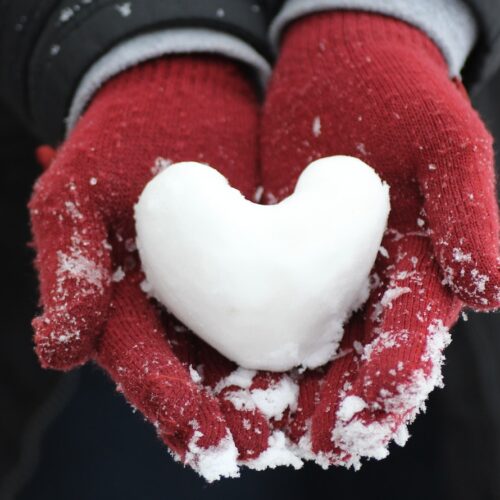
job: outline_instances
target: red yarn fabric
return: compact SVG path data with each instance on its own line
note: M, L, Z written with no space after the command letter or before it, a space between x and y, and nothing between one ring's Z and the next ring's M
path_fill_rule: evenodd
M382 252L374 268L372 294L366 307L351 320L342 343L339 357L320 371L306 373L302 378L298 410L289 420L289 435L295 442L310 443L311 451L328 463L358 466L362 457L383 458L391 438L402 444L407 436L404 425L413 419L432 389L441 382L442 351L449 341L447 330L455 321L463 304L482 311L500 307L499 215L495 196L492 139L458 81L451 81L441 52L425 34L403 22L371 13L337 11L311 15L295 22L286 32L267 98L262 123L262 177L268 201L280 200L292 192L302 170L314 159L332 155L351 155L366 161L390 186L392 208Z
M407 428L433 388L441 383L442 351L449 341L448 331L463 305L485 310L500 307L499 218L495 196L491 137L470 104L461 84L449 79L447 66L436 46L421 31L395 19L367 13L338 11L312 15L295 22L286 33L264 108L261 135L261 178L268 201L279 200L291 193L302 170L314 159L337 154L357 156L374 168L391 187L392 209L382 251L372 274L372 294L366 306L349 321L338 358L319 370L292 375L301 384L297 409L271 425L286 432L308 458L314 455L321 464L358 465L363 457L382 458L391 439L403 444ZM172 162L191 160L205 162L219 169L233 185L251 199L257 184L259 110L254 90L236 63L206 55L174 57L143 64L114 78L99 92L57 155L44 148L37 155L47 168L37 184L30 205L40 281L43 315L34 320L36 349L43 366L66 370L93 359L108 372L127 399L155 425L160 436L180 458L196 468L199 450L219 445L230 435L244 460L255 458L269 445L269 421L257 410L236 410L228 395L236 387L215 388L236 366L188 332L147 298L141 288L143 277L134 243L133 207L146 183L158 169ZM259 373L251 386L265 389L280 379L276 374Z
M269 435L267 422L258 410L237 412L231 403L211 390L220 379L235 369L234 365L177 325L169 318L162 320L159 310L140 289L143 278L135 245L133 207L145 185L158 170L169 163L187 160L205 162L218 168L231 184L250 198L255 191L257 175L257 150L258 106L255 90L238 64L225 59L205 55L200 56L182 56L148 62L121 74L110 81L99 91L69 137L54 156L45 147L37 154L47 169L36 184L30 206L39 275L43 315L34 320L36 351L44 367L67 370L93 359L108 372L130 403L155 425L160 436L178 455L196 468L197 450L219 445L229 434L239 448L241 459L255 458L266 448ZM201 373L192 375L198 367Z

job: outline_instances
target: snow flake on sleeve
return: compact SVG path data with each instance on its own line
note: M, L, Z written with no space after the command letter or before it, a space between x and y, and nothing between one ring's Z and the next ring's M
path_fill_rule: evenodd
M74 13L73 9L70 7L66 7L62 9L59 16L59 21L63 23L67 22L69 20L73 17Z
M51 56L55 56L58 55L61 49L60 45L56 44L54 44L50 47L50 51L49 51Z
M126 3L117 4L115 7L116 9L122 17L128 17L132 14L132 9L131 2L124 2Z

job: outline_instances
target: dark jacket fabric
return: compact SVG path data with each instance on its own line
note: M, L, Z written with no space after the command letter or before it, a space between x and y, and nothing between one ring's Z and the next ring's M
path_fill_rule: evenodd
M52 144L60 142L64 133L64 121L73 95L81 78L92 64L119 42L148 31L171 27L202 27L214 29L237 36L249 44L270 61L273 57L267 34L269 26L284 0L130 0L130 15L121 15L117 0L0 0L0 96L11 109L40 140ZM480 41L465 69L466 83L476 87L489 78L500 65L500 0L467 0L476 14L481 30Z
M480 35L478 43L470 57L464 70L464 80L468 87L477 90L483 84L494 76L500 66L500 0L467 0L467 2L475 14L479 24L480 30Z
M44 141L54 144L60 140L64 131L64 120L72 97L80 80L92 63L118 43L141 33L171 27L201 27L214 29L237 36L251 45L268 59L272 58L267 38L267 28L279 5L277 1L223 0L145 0L129 2L131 15L123 16L118 8L123 2L105 0L81 1L67 0L0 0L0 95L10 107L37 136Z

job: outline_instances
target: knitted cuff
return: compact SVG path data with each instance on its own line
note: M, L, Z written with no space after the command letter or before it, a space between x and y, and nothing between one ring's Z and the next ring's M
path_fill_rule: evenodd
M231 35L207 29L195 28L178 28L139 35L123 42L107 53L91 66L82 79L73 98L69 113L66 121L68 134L72 129L97 90L108 80L119 73L138 64L164 55L173 54L208 53L223 55L244 63L254 68L263 87L272 72L269 63L255 50L250 45Z
M450 76L454 77L459 75L472 48L476 41L478 34L478 27L473 14L466 4L461 0L420 0L411 2L406 0L288 0L272 24L270 33L273 43L277 48L282 33L287 25L298 18L310 14L328 10L359 10L377 13L393 17L411 24L425 32L436 44L440 49L448 64Z

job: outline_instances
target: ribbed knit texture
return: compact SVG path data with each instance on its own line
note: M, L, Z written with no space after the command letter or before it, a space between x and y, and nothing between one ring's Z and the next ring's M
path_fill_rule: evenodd
M477 40L479 28L478 23L473 12L464 0L420 0L416 1L398 0L287 0L279 15L274 19L270 30L271 38L276 45L284 28L293 21L310 14L314 13L337 10L360 11L369 12L392 17L400 20L420 29L438 46L447 62L450 76L454 77L460 74L466 60Z
M296 442L309 431L313 452L325 454L330 463L356 464L361 456L381 456L380 448L402 433L402 425L413 418L432 388L440 383L441 352L447 342L446 329L456 320L462 301L475 309L492 309L500 306L499 235L498 207L495 199L492 140L459 83L448 80L448 69L438 48L420 30L388 17L358 12L333 12L312 15L293 23L285 34L282 49L269 90L262 123L262 163L264 186L268 201L280 200L291 192L300 173L314 159L337 154L357 156L373 167L391 187L391 215L381 254L374 270L372 295L364 311L351 321L341 347L344 356L330 364L324 372L308 374L302 379L298 413L290 421L290 434ZM359 408L350 415L346 401L358 404Z
M237 63L214 56L180 56L175 58L156 60L134 68L109 81L97 95L36 186L30 205L40 281L43 315L34 321L36 350L44 367L68 369L94 358L111 376L130 403L141 411L156 427L159 434L182 459L189 441L202 449L216 445L231 431L235 444L245 443L241 458L255 457L266 447L269 433L263 417L256 411L237 414L233 406L220 395L220 401L207 390L236 367L187 332L177 333L171 320L160 321L156 308L139 288L143 278L135 245L134 205L148 180L161 168L172 162L193 161L205 162L219 169L232 185L251 198L256 189L258 108L255 90ZM202 364L204 368L199 380L193 380L190 370ZM47 164L52 160L50 151L40 149L39 158ZM245 436L249 431L242 426L242 417L252 424L251 438Z

